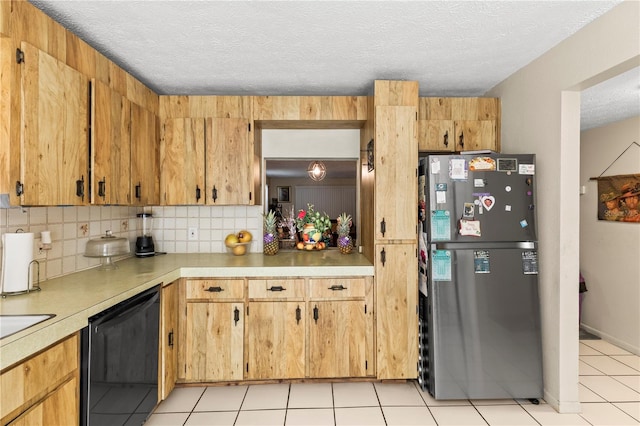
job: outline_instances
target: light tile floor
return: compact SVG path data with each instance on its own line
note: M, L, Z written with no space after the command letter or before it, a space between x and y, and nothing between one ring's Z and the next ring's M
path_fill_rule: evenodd
M580 340L579 392L582 412L578 414L560 414L542 401L536 406L525 400L472 400L438 401L419 389L416 383L306 383L211 387L192 387L176 388L165 402L160 404L144 426L171 425L340 425L510 425L561 425L565 426L588 425L640 425L640 357L601 340Z

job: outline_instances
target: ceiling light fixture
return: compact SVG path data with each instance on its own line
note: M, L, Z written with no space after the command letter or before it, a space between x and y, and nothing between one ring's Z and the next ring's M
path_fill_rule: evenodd
M309 164L309 166L307 170L309 177L315 181L320 181L324 179L326 175L326 167L323 162L319 161L314 161Z

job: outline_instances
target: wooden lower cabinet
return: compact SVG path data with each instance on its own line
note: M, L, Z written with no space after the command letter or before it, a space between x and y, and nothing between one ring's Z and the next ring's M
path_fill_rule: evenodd
M184 383L322 378L375 377L375 331L373 303L373 277L327 278L256 278L242 279L188 279L180 281L179 298L179 337L177 382Z
M73 377L51 393L41 401L37 403L27 411L8 424L14 426L53 425L77 425L79 420L78 413L78 392L79 386L77 377Z
M247 328L246 367L246 379L280 379L305 378L305 322L306 315L304 302L274 301L257 301L248 303L246 324Z
M205 382L243 380L243 364L244 304L233 302L187 302L186 323L185 350L186 361L185 368L185 382Z
M177 346L178 324L178 293L180 281L175 281L162 288L161 297L160 349L160 357L158 378L160 378L159 390L159 394L158 398L160 401L166 399L173 389L177 379Z
M366 325L365 302L345 300L343 301L319 301L310 303L309 338L309 375L313 378L351 377L367 377L366 341Z
M179 293L178 382L193 383L242 380L243 376L244 324L244 279L183 279L180 283Z
M1 392L0 417L0 424L58 425L79 424L79 335L74 334L26 360L0 373L0 388Z

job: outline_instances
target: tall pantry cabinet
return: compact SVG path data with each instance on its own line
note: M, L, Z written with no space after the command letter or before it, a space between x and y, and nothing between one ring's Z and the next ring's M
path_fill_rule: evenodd
M375 237L373 250L376 286L377 350L376 362L378 379L408 379L417 377L418 336L417 241L417 211L415 198L410 194L417 194L417 164L418 160L417 135L418 83L409 81L376 81L374 91L373 160L375 184L373 188L374 220Z

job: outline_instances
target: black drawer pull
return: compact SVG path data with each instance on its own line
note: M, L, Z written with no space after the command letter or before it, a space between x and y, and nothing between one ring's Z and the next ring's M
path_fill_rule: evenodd
M271 291L284 291L287 289L281 286L273 286L269 288L266 290Z
M218 286L214 287L213 286L206 289L205 290L205 291L212 292L221 292L225 290Z
M298 306L296 309L296 320L297 324L299 324L301 319L301 308Z
M339 285L332 285L332 286L327 289L329 289L333 291L339 291L348 289L341 284Z

